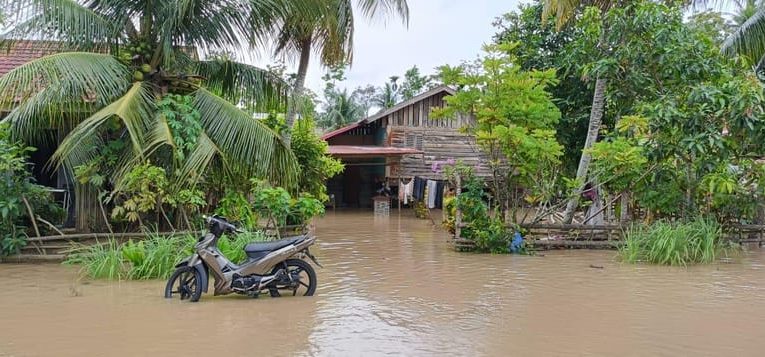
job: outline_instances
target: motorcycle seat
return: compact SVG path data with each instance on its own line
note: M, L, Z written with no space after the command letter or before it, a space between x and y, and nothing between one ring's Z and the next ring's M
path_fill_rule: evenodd
M252 253L269 252L274 251L305 240L306 236L295 236L275 241L267 242L258 242L247 244L245 247L245 252L249 254Z

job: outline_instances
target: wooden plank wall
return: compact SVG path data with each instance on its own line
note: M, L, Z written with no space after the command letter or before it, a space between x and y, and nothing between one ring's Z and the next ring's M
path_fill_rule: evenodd
M444 162L450 159L459 160L470 166L479 167L478 174L486 177L490 176L485 155L481 154L473 137L460 133L459 128L471 124L472 118L468 116L460 116L450 119L431 119L430 114L431 108L444 106L446 93L439 93L408 106L383 118L383 122L387 123L387 146L413 148L423 151L424 154L404 156L390 171L390 176L408 178L416 176L431 179L443 179L443 173L433 171L433 164Z

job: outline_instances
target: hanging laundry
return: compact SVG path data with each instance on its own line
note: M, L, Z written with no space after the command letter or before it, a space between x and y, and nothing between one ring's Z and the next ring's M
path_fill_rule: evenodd
M435 208L440 209L444 208L443 207L443 195L445 186L445 182L443 181L437 181L436 190L435 204Z
M412 197L414 185L414 180L410 180L408 184L404 184L402 180L399 183L399 198L403 204L408 204L409 198Z
M427 180L427 206L430 210L431 209L435 208L435 205L437 193L437 181L431 180Z
M415 200L420 201L424 200L425 196L424 194L426 183L426 181L419 177L415 177L414 180L413 194L412 195Z

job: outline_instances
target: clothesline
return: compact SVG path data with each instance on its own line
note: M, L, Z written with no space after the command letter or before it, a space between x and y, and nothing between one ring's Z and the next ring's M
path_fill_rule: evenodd
M406 184L403 177L398 177L398 201L408 205L410 200L424 202L429 209L437 208L439 209L443 207L443 192L446 185L444 180L429 180L416 176L407 182Z

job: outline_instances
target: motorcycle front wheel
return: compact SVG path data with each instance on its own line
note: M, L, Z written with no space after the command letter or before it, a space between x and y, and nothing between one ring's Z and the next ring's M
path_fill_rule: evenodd
M275 285L269 288L270 295L273 297L280 297L284 293L294 296L298 295L305 296L312 296L315 292L317 285L317 280L316 273L312 266L303 260L297 259L289 259L276 265L273 269L272 274L276 274L280 269L284 269L293 279L286 278L276 282Z
M200 283L201 279L199 271L193 267L185 266L177 269L168 280L165 291L165 298L169 298L180 297L181 300L188 300L192 302L196 302L200 299L202 292L202 287Z

